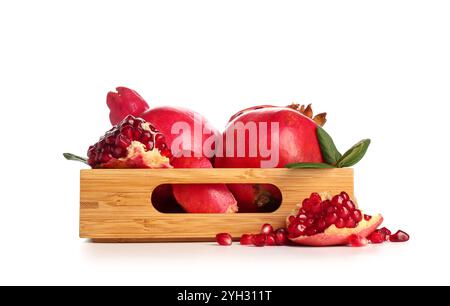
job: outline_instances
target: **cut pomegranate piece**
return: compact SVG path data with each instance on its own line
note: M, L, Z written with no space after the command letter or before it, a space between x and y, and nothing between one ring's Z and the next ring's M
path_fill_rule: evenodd
M392 242L404 242L408 241L410 237L409 236L407 233L401 230L399 230L394 234L389 236L389 241Z
M332 197L329 193L321 196L317 193L312 193L310 197L304 200L300 208L287 218L287 224L288 238L295 243L305 245L318 246L343 245L348 243L349 236L356 235L365 238L375 231L378 226L382 223L383 219L381 215L374 216L367 220L363 217L362 213L349 197L347 193L343 192Z
M228 233L220 233L216 235L216 241L219 245L224 246L228 246L232 244L232 236Z
M251 245L253 242L253 235L251 234L243 234L240 239L240 244L243 245Z
M368 244L368 240L364 237L360 236L361 235L352 234L348 239L348 244L353 247L362 247L367 245Z
M171 168L169 161L171 154L167 147L164 136L149 123L142 119L128 116L110 130L95 144L88 149L88 164L93 168Z

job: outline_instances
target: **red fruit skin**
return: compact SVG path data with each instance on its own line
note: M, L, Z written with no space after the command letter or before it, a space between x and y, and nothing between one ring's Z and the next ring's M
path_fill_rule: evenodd
M107 95L107 106L111 109L110 116L110 120L113 126L118 123L128 115L132 115L136 117L140 117L139 115L145 112L149 107L145 100L135 91L131 89L124 87L117 87L115 92L109 92Z
M257 125L258 136L259 134L259 122L267 122L268 126L273 122L279 122L279 159L275 167L280 168L289 163L298 162L323 162L319 144L316 134L317 126L315 122L297 111L287 107L271 107L259 109L251 110L236 117L230 122L222 136L224 141L223 153L225 153L226 143L226 133L237 121L246 124L254 121ZM215 166L219 168L261 168L261 161L268 159L261 157L259 150L257 150L257 157L237 157L237 144L234 148L234 157L216 157ZM245 134L245 144L249 144L249 133ZM272 135L268 133L267 143L270 144Z
M276 186L269 184L227 184L228 187L238 201L239 209L240 213L270 212L274 211L280 206L282 199L282 195L280 191Z
M272 122L279 122L279 149L278 153L279 159L274 167L280 168L285 167L286 164L296 162L323 162L319 144L316 134L317 126L315 122L297 111L287 107L280 107L262 106L262 108L246 110L242 114L238 114L232 117L222 136L224 142L222 154L222 157L216 156L214 166L217 168L262 168L261 160L269 160L260 156L260 150L257 150L257 157L237 157L237 143L234 147L234 157L229 157L225 156L226 144L226 135L227 131L232 130L235 123L240 121L244 124L251 122L256 122L258 134L257 144L259 144L259 122L266 122L269 129L267 143L270 146L272 139L272 134L270 128ZM229 188L233 193L243 211L248 212L263 212L268 210L266 207L257 205L257 199L255 196L249 199L248 186L242 185L235 185ZM281 195L271 191L271 198L274 202L281 201ZM249 136L247 132L244 137L246 146L246 152L248 152ZM262 188L268 188L265 184Z
M193 213L232 213L237 212L238 209L236 200L225 184L174 184L172 187L175 198L179 204L183 207L186 212ZM172 165L176 168L212 168L211 162L205 157L181 157L172 159Z
M172 154L176 155L183 151L192 151L199 156L214 157L205 155L203 151L203 145L211 136L220 137L220 132L204 117L198 113L189 109L180 107L165 106L150 108L146 102L136 91L123 87L117 87L117 93L111 92L107 94L107 104L110 109L110 122L114 125L126 116L130 114L144 119L165 135L167 146L172 150ZM179 134L172 134L172 126L178 122L183 122L188 124L192 133L182 133L182 142L178 148L172 148L173 141L179 137ZM210 131L210 133L202 133L202 141L194 141L194 128L197 124L201 131Z

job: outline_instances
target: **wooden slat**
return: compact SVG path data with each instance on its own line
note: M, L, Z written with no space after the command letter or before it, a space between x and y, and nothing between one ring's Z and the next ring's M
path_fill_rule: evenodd
M205 241L213 240L217 232L228 232L237 237L243 233L258 232L262 223L270 223L277 227L284 226L286 216L305 198L312 192L330 191L336 193L345 190L353 197L353 168L342 169L163 169L159 170L149 169L111 169L81 170L80 191L80 238L91 238L101 241ZM162 184L168 183L178 184L197 183L267 183L276 185L282 193L284 199L279 209L272 213L203 214L163 214L154 209L150 200L153 189Z

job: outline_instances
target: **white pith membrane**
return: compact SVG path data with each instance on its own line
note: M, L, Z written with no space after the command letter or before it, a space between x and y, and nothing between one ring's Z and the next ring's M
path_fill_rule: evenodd
M127 156L122 158L117 159L120 161L126 162L128 160L133 160L140 159L147 165L152 168L172 168L169 158L165 156L161 155L160 151L155 147L151 151L146 151L146 148L144 144L138 141L132 141L131 145L127 149Z

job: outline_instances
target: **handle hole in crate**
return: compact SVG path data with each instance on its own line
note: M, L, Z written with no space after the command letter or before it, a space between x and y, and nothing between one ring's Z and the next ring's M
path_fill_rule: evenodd
M232 193L238 204L238 213L271 213L276 211L280 206L282 202L282 194L279 188L272 184L253 184L227 184L226 188ZM205 192L203 187L217 188L216 192L226 192L222 184L162 184L156 187L153 191L151 198L151 203L156 210L162 213L184 213L185 211L182 206L178 203L177 198L181 201L189 202L189 205L196 205L191 202L197 198L199 202L204 198L201 194ZM208 202L210 202L211 197L206 197ZM178 187L172 187L175 185Z

